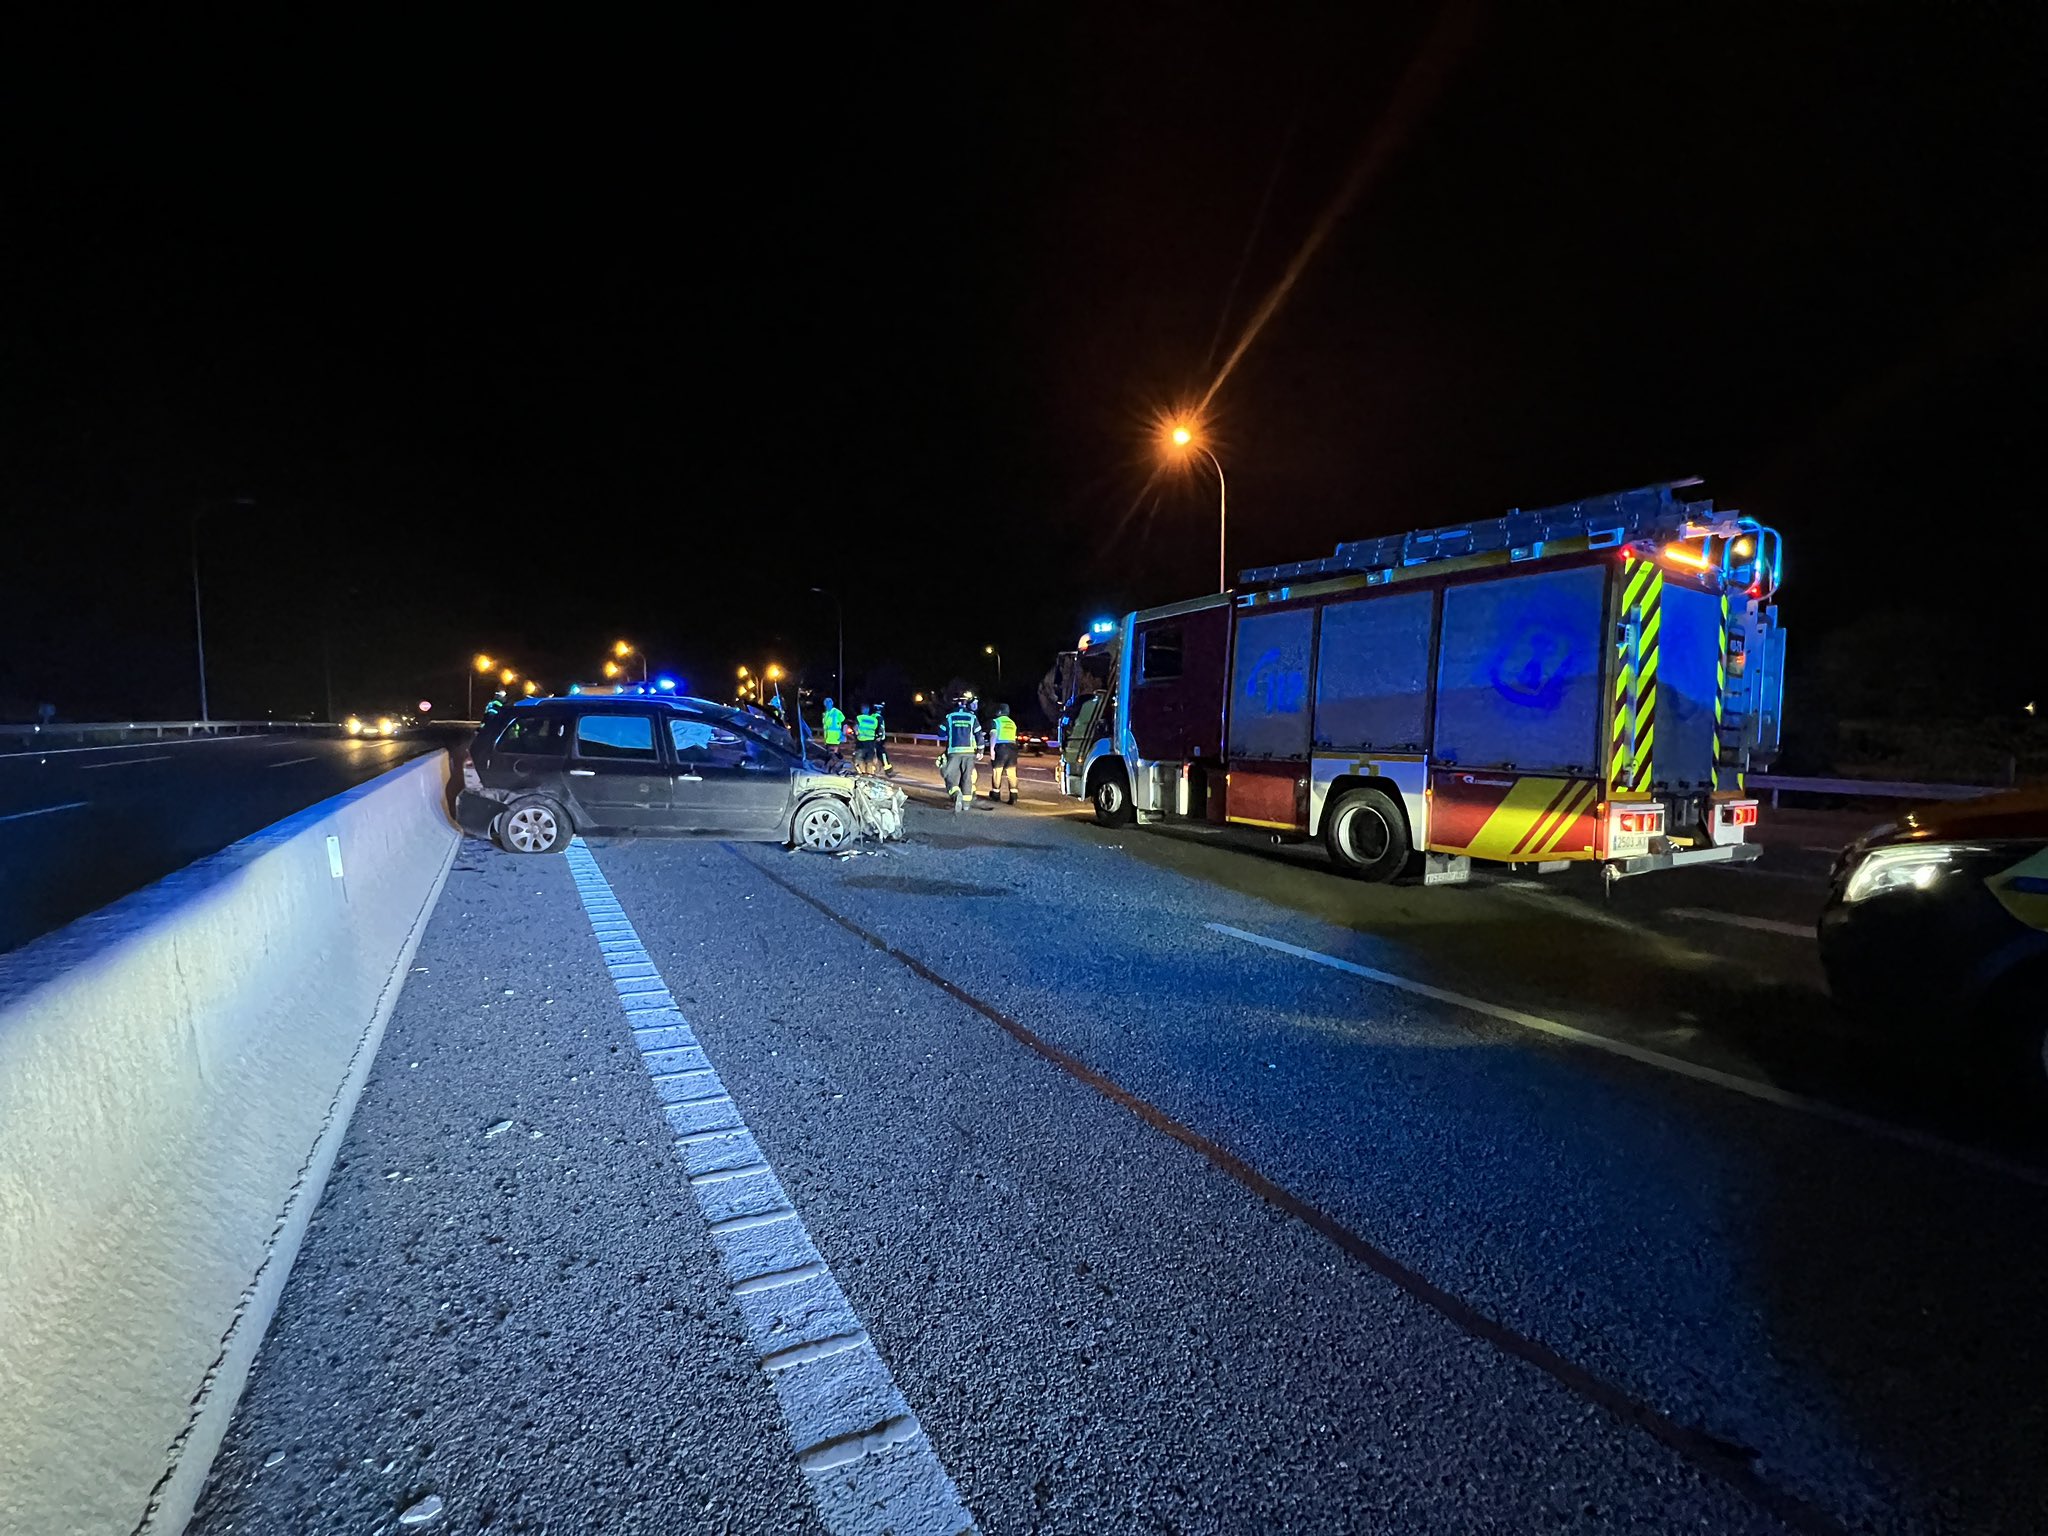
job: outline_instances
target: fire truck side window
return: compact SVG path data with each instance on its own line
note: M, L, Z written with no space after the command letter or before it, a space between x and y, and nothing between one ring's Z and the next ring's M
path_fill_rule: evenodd
M1183 644L1181 627L1177 626L1147 630L1142 638L1140 682L1148 682L1180 678L1183 674Z

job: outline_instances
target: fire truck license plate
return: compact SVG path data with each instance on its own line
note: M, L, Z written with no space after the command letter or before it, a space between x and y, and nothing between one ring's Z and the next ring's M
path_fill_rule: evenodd
M1610 835L1608 853L1609 859L1620 859L1646 855L1649 850L1650 834L1646 832L1625 832L1617 830Z

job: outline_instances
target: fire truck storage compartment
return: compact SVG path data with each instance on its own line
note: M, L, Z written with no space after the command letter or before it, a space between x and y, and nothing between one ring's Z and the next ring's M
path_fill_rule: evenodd
M1292 763L1257 762L1249 764L1234 762L1230 771L1227 790L1227 821L1278 831L1305 831L1305 796L1300 769Z
M1313 643L1315 609L1306 608L1239 617L1231 682L1228 747L1233 769L1246 760L1306 761L1310 752L1309 682ZM1233 817L1239 792L1233 779Z
M1442 764L1466 768L1511 768L1522 771L1591 771L1597 763L1602 682L1603 628L1609 565L1602 563L1453 585L1444 590L1433 757Z
M1317 749L1418 752L1426 741L1430 648L1436 596L1423 589L1337 602L1323 607L1317 659L1314 742Z
M1652 779L1675 788L1697 790L1711 788L1713 758L1714 710L1720 642L1720 596L1685 585L1677 576L1668 576L1663 584L1652 749Z
M1173 762L1220 757L1223 707L1222 693L1230 611L1221 601L1215 605L1136 623L1129 722L1140 760Z

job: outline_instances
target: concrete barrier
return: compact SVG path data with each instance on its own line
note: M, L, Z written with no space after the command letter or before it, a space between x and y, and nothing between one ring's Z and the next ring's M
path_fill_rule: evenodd
M189 1516L328 1171L459 838L446 813L447 757L436 752L326 801L0 959L0 1532L178 1532Z

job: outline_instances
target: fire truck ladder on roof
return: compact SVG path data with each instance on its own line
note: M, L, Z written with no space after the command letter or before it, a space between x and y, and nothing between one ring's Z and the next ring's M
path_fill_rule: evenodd
M1702 483L1695 479L1658 484L1533 511L1515 509L1500 517L1339 544L1333 556L1246 570L1240 573L1240 588L1252 589L1332 577L1383 572L1469 556L1506 552L1513 561L1539 558L1551 543L1584 538L1591 549L1761 531L1752 521L1733 514L1717 514L1711 501L1684 502L1675 491Z

